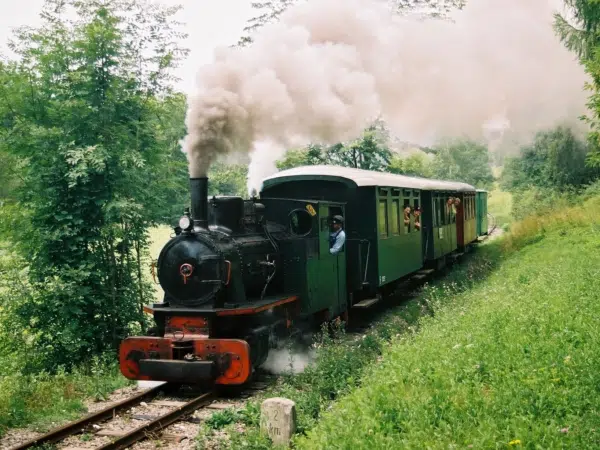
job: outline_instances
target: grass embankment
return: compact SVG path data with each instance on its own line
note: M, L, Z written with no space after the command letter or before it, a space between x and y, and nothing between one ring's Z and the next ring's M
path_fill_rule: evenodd
M421 319L420 333L395 337L391 346L385 350L381 361L366 373L362 385L324 414L319 424L296 442L297 448L312 449L320 448L377 449L402 448L588 448L600 446L600 390L600 225L600 198L586 203L585 208L572 208L540 217L531 217L512 227L510 236L500 242L505 256L498 269L487 280L460 294L435 292L424 295L435 316Z
M10 428L28 427L37 431L44 431L60 423L77 418L84 414L86 410L84 403L84 399L94 399L101 400L107 398L111 392L130 383L120 373L117 365L112 361L102 361L96 358L85 369L75 370L71 373L47 374L41 374L26 376L18 373L10 375L0 375L0 437ZM6 359L0 359L0 363L6 363Z
M341 398L349 394L365 382L372 382L364 374L377 362L394 337L418 332L420 318L431 313L430 306L420 297L391 310L384 318L372 324L371 330L363 335L346 335L341 327L335 329L332 336L324 333L317 337L314 347L316 355L314 361L300 374L282 376L277 385L249 403L244 410L218 412L201 427L198 449L207 448L207 441L211 442L211 448L232 448L265 449L271 447L268 439L261 435L258 428L261 399L272 397L284 397L296 401L298 424L298 433L305 433L315 427L322 414ZM458 266L447 276L423 290L432 295L440 296L445 292L461 292L468 289L491 272L498 252L494 249L483 250ZM240 426L244 428L244 433L239 432Z

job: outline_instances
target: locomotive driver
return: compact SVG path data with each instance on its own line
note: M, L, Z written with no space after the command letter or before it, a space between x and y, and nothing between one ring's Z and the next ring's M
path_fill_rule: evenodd
M343 229L343 224L344 220L342 216L338 215L335 215L332 220L332 225L333 231L330 235L330 253L333 255L337 255L341 250L345 242L345 233Z

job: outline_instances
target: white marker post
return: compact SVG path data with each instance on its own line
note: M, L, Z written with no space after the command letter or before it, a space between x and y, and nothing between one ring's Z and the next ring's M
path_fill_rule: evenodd
M289 399L281 398L272 398L264 401L261 406L261 431L268 434L275 445L287 445L296 429L296 414L295 403Z

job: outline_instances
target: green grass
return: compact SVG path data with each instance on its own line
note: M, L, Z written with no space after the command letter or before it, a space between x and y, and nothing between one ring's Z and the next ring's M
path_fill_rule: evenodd
M501 191L497 189L489 192L488 197L488 212L494 217L497 228L502 228L506 225L512 223L512 217L511 213L512 209L512 196L510 193ZM492 223L489 224L491 227Z
M261 435L258 428L260 404L264 398L275 397L286 397L296 402L299 433L306 433L315 427L325 411L341 398L350 394L364 383L372 382L365 375L378 360L394 337L419 332L419 319L431 313L430 305L422 298L409 301L394 309L382 319L374 323L370 331L361 336L346 335L340 323L334 327L332 335L325 333L318 335L315 343L316 357L312 365L308 366L303 373L282 376L277 385L246 405L245 409L226 416L218 413L200 428L198 449L206 448L206 439L215 439L214 429L221 429L221 434L229 432L229 437L221 441L218 448L239 448L258 449L271 448L268 439ZM428 292L441 291L460 292L470 288L489 274L494 266L494 259L499 252L482 251L456 268L446 277L424 291ZM237 431L241 423L245 428L245 434Z
M425 295L434 316L421 319L420 333L398 336L385 351L379 364L372 367L361 386L335 404L332 410L325 413L318 425L297 440L296 447L304 449L477 448L589 448L600 446L600 301L600 230L584 220L572 223L562 215L563 220L554 219L540 238L539 229L531 227L520 230L524 236L537 237L507 253L499 267L488 279L461 294L434 288Z
M84 404L84 399L93 399L102 400L107 398L109 394L115 390L132 383L120 374L118 367L113 358L108 358L104 361L95 357L85 369L77 369L70 373L61 373L53 375L45 374L26 376L18 374L5 376L0 376L0 436L4 435L7 429L26 426L39 431L44 431L60 423L77 418L86 412Z

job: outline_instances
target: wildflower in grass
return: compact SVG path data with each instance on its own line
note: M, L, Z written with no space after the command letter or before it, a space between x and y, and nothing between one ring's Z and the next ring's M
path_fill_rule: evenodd
M509 446L521 445L519 444L521 444L521 440L517 439L516 439L514 440L513 440L509 442Z
M566 433L564 434L568 433L569 429L569 427L564 427L566 428L563 428L559 431L562 433Z

